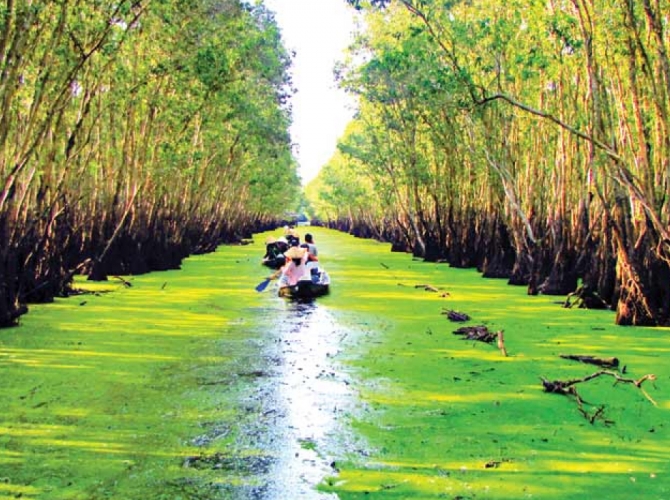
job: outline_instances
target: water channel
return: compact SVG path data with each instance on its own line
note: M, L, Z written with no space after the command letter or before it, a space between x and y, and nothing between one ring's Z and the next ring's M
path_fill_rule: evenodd
M546 500L582 500L597 491L600 498L670 498L668 400L667 330L623 329L612 324L612 311L580 311L561 308L553 297L534 297L499 280L485 280L472 271L412 260L410 256L390 253L387 246L314 227L324 264L333 279L331 294L306 304L280 299L272 286L260 294L253 287L269 273L259 265L260 244L228 247L187 260L183 269L127 278L132 287L117 279L100 285L102 292L33 307L20 326L0 333L0 497L39 500L294 500L355 499L369 494L397 498L542 498ZM577 378L594 371L559 357L566 352L622 356L632 378L654 373L657 383L644 384L648 397L633 385L592 384L584 399L602 405L609 421L589 423L570 399L542 393L538 377ZM469 313L477 323L504 330L509 356L503 356L495 346L463 341L443 314L447 308Z
M258 335L252 335L248 341L259 358L248 361L248 368L254 375L249 394L240 401L241 407L251 414L252 418L239 422L240 450L256 449L262 458L251 465L245 486L233 490L235 497L275 500L339 498L334 494L319 492L316 488L325 478L337 475L337 459L348 449L355 447L354 438L347 429L347 418L356 406L356 396L353 392L347 368L339 362L343 341L353 334L350 327L341 326L326 304L317 301L293 302L277 297L271 292L262 298L266 303L264 307L255 307L243 313L244 318L234 328L258 328Z

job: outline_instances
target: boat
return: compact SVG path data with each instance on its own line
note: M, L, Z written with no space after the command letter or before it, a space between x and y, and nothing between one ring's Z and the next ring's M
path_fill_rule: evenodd
M321 267L313 264L310 268L310 274L302 278L293 286L285 286L279 288L279 296L300 300L309 300L329 293L330 282L330 278L327 272Z

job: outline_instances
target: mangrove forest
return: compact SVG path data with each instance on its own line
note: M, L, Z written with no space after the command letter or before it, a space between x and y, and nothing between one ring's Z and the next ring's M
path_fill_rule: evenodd
M506 278L510 284L526 286L529 294L579 294L586 305L616 309L617 325L669 325L670 319L670 37L667 30L670 6L665 0L618 1L578 0L490 2L482 1L382 0L352 3L364 14L365 28L336 72L342 86L358 97L359 111L339 143L339 150L307 191L320 217L333 227L394 243L394 249L458 267L476 267L486 277Z
M0 8L0 500L292 500L431 499L654 500L670 498L670 366L665 336L670 330L670 0L275 0L301 5L308 25L307 5L336 2L356 21L349 44L332 67L332 84L355 103L355 110L314 177L306 180L295 130L298 51L290 47L273 0L5 0Z
M214 250L218 244L236 241L277 220L277 213L300 202L299 181L288 129L290 122L290 55L284 48L271 11L236 0L184 2L139 0L34 2L22 0L6 2L0 10L0 242L0 326L13 325L29 304L43 302L68 294L73 276L83 274L100 281L109 276L178 268L185 256Z
M656 326L670 324L670 48L666 0L490 2L383 1L351 2L360 16L360 32L333 72L340 86L357 98L358 112L341 138L338 150L302 195L291 136L291 54L284 46L273 13L262 5L233 0L206 0L194 2L124 0L119 2L7 2L0 16L0 147L1 193L0 325L14 325L29 305L68 294L74 275L97 279L178 267L185 256L205 252L284 222L287 214L306 207L315 221L357 235L392 242L394 250L457 267L475 267L486 277L504 278L534 294L578 295L583 305L616 309L616 324Z

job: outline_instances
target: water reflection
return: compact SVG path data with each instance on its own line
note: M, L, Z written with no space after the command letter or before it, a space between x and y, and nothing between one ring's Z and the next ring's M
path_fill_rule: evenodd
M275 311L275 322L272 328L274 343L271 355L277 360L275 377L272 377L272 389L266 393L265 412L272 416L271 429L275 460L262 498L277 500L301 498L338 498L333 494L319 493L315 488L325 477L334 474L332 452L337 442L342 442L343 429L339 420L350 403L349 385L335 359L344 333L326 307L316 302L284 302L284 308Z

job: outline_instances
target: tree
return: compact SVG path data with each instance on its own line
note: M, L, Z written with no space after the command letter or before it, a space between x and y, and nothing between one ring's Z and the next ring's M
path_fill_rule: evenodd
M438 2L431 0L398 0L394 2L348 2L365 11L370 28L362 38L361 66L351 65L347 84L365 103L360 118L375 126L368 127L370 147L356 153L365 170L386 169L386 180L398 193L395 204L417 223L409 233L415 247L429 234L452 264L476 265L486 273L492 266L501 275L512 260L511 283L528 284L530 293L568 293L580 278L616 307L618 324L654 325L670 323L670 256L667 153L669 137L668 110L668 37L660 16L668 8L667 2L615 2L570 0L565 2ZM456 247L475 257L473 262L464 262Z
M67 293L74 273L85 272L94 279L105 279L108 274L134 273L177 267L186 255L210 250L223 241L234 241L258 226L278 219L288 204L298 200L297 170L289 137L290 58L283 46L273 15L261 5L252 6L237 0L200 0L196 2L126 0L118 2L9 2L0 14L3 29L0 38L0 175L0 228L5 244L0 250L0 278L5 285L0 294L0 325L13 324L28 302L50 300L56 295Z

